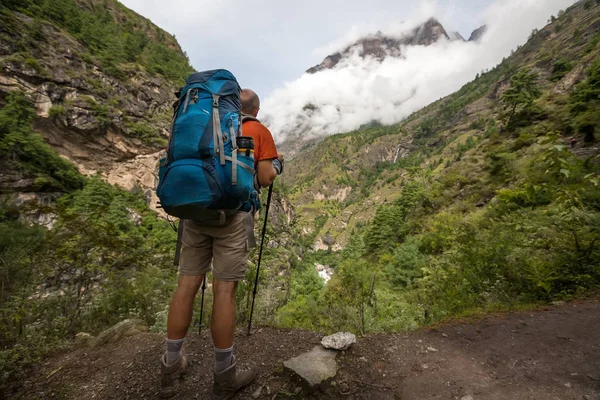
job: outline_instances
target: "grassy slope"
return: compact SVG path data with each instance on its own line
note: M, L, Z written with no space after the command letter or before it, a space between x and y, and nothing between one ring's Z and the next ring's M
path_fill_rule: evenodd
M573 61L573 76L566 76L565 81L584 79L583 73L600 53L598 45L598 28L600 24L600 9L597 5L586 11L582 2L576 7L540 31L499 66L463 87L460 91L428 106L396 126L371 128L331 137L306 149L290 163L286 179L287 193L297 208L299 231L309 232L312 226L323 225L318 236L330 234L338 238L338 243L345 244L352 230L371 220L378 206L392 201L399 196L402 185L409 173L408 165L432 169L433 176L440 180L452 180L452 171L460 171L460 189L449 188L448 196L454 199L445 202L446 207L474 207L480 201L489 201L499 187L488 179L486 171L482 168L486 154L491 151L489 132L496 130L502 125L499 95L506 87L511 74L524 67L540 73L538 82L544 93L537 104L544 108L551 118L536 128L538 136L555 129L565 135L569 134L573 124L565 104L569 95L552 93L558 82L552 80L553 70L559 60ZM314 199L318 193L333 193L349 185L354 189L345 201L329 200L325 208L322 200ZM409 151L405 158L391 165L398 146ZM475 142L475 148L464 151L469 137ZM343 214L345 223L341 224L338 217ZM465 156L457 160L458 152Z

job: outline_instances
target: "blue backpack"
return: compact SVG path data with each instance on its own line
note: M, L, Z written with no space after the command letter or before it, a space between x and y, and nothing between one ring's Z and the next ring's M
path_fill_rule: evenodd
M254 192L254 173L253 138L241 136L241 126L242 118L240 94L241 90L236 78L228 71L223 69L195 73L186 78L186 84L179 94L178 99L174 106L174 114L168 148L166 157L160 160L157 193L161 206L167 214L183 219L191 219L207 225L224 225L233 214L249 201Z

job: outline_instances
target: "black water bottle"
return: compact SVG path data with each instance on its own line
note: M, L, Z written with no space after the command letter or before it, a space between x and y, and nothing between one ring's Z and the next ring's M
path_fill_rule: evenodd
M236 138L236 139L238 147L238 154L253 158L254 160L254 141L253 137L245 136L240 136Z

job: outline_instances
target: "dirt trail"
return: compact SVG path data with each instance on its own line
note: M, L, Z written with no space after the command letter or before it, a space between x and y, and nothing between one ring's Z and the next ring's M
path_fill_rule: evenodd
M454 324L407 334L375 334L361 338L353 348L338 355L337 359L340 369L333 385L318 393L308 393L294 376L283 370L282 361L308 350L319 343L320 335L311 332L278 330L265 327L249 338L241 334L236 339L236 351L242 361L252 357L259 361L261 370L258 381L238 395L235 399L287 399L291 398L326 399L474 399L600 400L600 300L554 307L539 311L487 317L476 322ZM24 382L24 390L12 397L23 399L155 399L158 392L158 357L163 348L163 336L147 334L130 338L96 349L83 348L49 359L37 368L30 381ZM185 347L192 361L190 373L180 387L179 399L208 399L213 355L211 342L205 333L201 339L196 333L191 333Z

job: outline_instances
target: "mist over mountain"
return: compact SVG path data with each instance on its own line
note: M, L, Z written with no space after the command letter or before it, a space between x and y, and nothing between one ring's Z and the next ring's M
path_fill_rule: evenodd
M467 42L453 32L449 33L437 19L431 18L426 21L409 21L365 37L341 47L294 81L288 82L265 100L263 118L274 133L278 142L308 140L357 129L371 123L390 124L397 123L415 111L455 91L482 72L496 65L513 50L526 41L532 30L544 26L552 14L573 3L573 0L550 0L522 2L515 0L495 2L485 13L485 25L474 31Z

